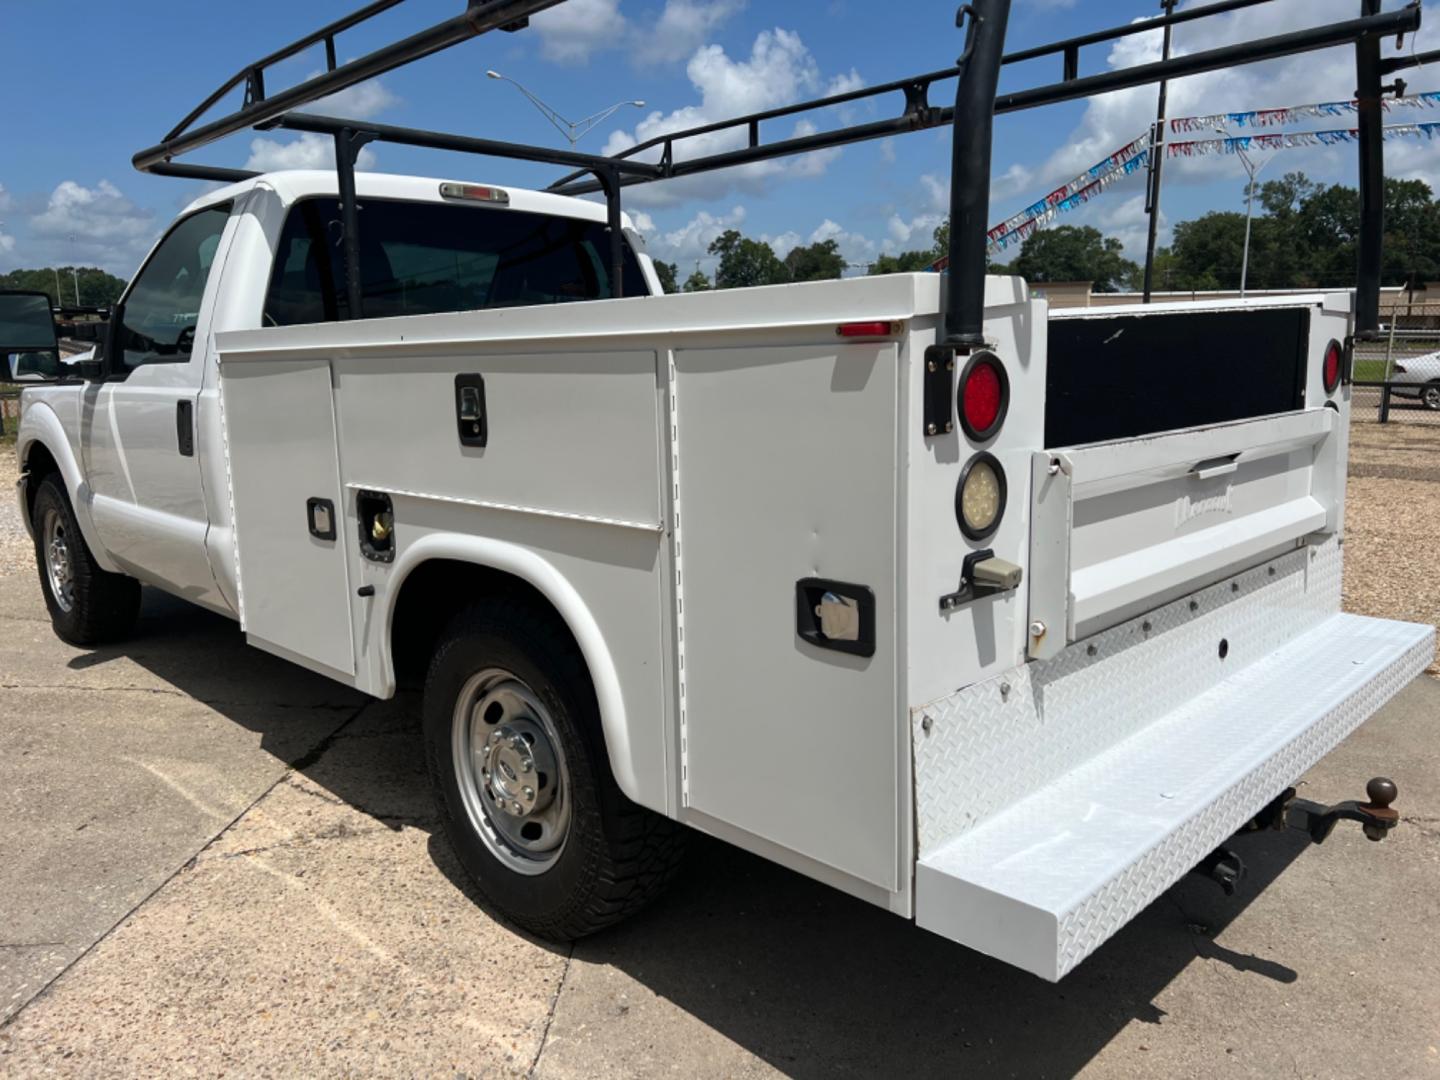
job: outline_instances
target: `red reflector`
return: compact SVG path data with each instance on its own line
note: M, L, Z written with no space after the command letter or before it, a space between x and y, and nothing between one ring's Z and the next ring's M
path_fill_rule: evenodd
M872 321L842 324L837 327L837 335L845 338L868 337L883 337L892 335L895 331L894 324L888 321Z
M1333 393L1338 386L1341 378L1342 356L1342 350L1340 344L1332 340L1327 347L1323 361L1322 374L1324 389L1327 394Z
M988 361L982 360L971 367L962 390L962 409L967 428L975 433L989 433L999 419L1003 401L1004 391L1001 377L996 367Z

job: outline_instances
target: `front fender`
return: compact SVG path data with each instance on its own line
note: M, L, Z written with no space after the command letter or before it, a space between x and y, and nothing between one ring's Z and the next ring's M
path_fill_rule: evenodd
M613 773L623 793L641 805L664 806L664 777L654 777L646 784L638 772L619 675L601 629L583 598L559 570L536 552L505 541L455 534L430 534L413 541L399 555L393 571L392 585L385 591L381 641L381 697L392 696L396 683L391 646L391 635L396 604L407 576L422 564L434 560L455 560L507 573L529 583L547 599L563 619L581 649L595 689L607 752Z
M112 562L100 541L91 516L92 491L85 479L61 420L47 401L31 401L24 408L17 438L17 456L22 476L20 493L22 512L26 527L33 537L33 526L25 506L25 474L28 457L36 444L43 445L57 464L83 537L97 564L107 572L119 572L119 567Z

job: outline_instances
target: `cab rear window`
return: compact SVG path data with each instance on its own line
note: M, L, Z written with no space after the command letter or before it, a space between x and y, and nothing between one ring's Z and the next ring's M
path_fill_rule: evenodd
M368 318L574 302L615 297L609 265L609 237L604 224L502 208L362 199L358 207L363 316ZM301 199L291 208L281 236L264 307L264 325L291 325L349 318L343 271L343 227L337 198ZM623 296L649 293L636 259L627 242L624 251Z

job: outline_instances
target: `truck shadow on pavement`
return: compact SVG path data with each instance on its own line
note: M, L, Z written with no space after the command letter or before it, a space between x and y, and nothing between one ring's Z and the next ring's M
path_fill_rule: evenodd
M613 930L575 944L573 956L583 964L609 965L662 1001L632 987L622 1008L620 979L609 1017L632 1013L641 1024L667 1001L733 1043L789 1075L957 1075L969 1068L1025 1076L1075 1074L1133 1021L1158 1025L1166 1014L1153 1000L1192 962L1209 962L1286 984L1300 977L1277 959L1234 953L1213 939L1308 846L1304 837L1293 832L1254 834L1234 842L1250 869L1240 897L1225 897L1216 885L1193 876L1176 884L1060 984L1055 986L919 929L910 922L717 841L692 833L688 865L670 891L645 912ZM392 829L411 827L431 832L427 850L436 869L483 907L437 829L420 741L418 694L378 703L245 645L236 624L147 590L143 621L133 642L75 657L70 666L85 669L122 656L261 737L261 747L352 806ZM604 1034L592 1022L586 1038L625 1038L628 1055L664 1054L663 1045L638 1026ZM335 724L323 738L295 736L295 707L334 709ZM676 1066L659 1058L649 1064L658 1072Z

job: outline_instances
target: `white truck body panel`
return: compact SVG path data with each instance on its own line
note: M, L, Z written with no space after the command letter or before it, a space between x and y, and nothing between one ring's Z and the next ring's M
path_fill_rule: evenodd
M121 382L27 390L19 452L40 440L57 460L87 539L102 563L239 618L250 642L380 697L394 694L396 606L412 574L439 559L499 571L531 585L567 623L590 671L613 775L628 797L1049 978L1058 978L1423 668L1433 630L1337 614L1350 388L1325 392L1318 362L1305 361L1298 409L1085 446L1046 446L1047 305L1013 277L987 280L985 333L1009 375L1009 414L990 440L925 429L925 349L938 343L941 277L913 274L742 290L258 328L277 242L294 201L334 190L329 172L271 175L208 194L191 209L234 201L202 303L191 361L138 368ZM874 597L874 648L868 655L821 648L798 635L800 580L850 583ZM981 542L962 537L955 515L961 469L983 448L1008 476L1008 503L996 531ZM1349 297L1319 296L1119 310L1127 313L1303 307L1311 359L1349 332ZM942 606L959 585L965 557L984 548L1024 572L1020 587ZM459 442L456 376L483 377L490 438L483 448ZM378 561L361 550L359 499L374 495L394 507L393 551ZM440 203L438 180L360 175L359 196ZM513 209L604 221L601 205L508 188ZM178 401L194 402L195 458L175 455ZM335 538L312 535L306 502L333 502ZM889 332L845 339L841 325L885 323Z

